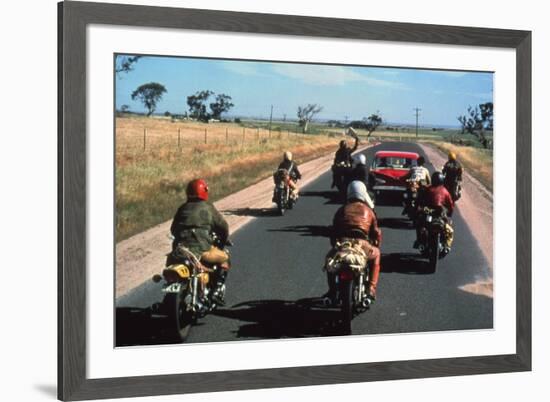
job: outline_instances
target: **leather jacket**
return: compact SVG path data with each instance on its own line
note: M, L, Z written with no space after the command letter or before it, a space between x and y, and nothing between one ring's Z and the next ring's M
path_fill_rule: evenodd
M367 240L376 246L380 245L382 238L381 230L379 229L374 211L361 201L353 201L339 208L334 217L333 222L333 230L330 243L334 244L338 238L349 237L357 237L357 231L361 232Z
M421 191L419 195L418 202L419 207L427 207L431 208L444 207L448 215L451 216L453 212L454 206L454 202L449 192L442 184L438 186L432 186L425 188Z

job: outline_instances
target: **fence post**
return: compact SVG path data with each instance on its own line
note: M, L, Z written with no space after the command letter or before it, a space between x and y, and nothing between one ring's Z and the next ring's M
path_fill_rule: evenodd
M226 145L228 142L228 129L226 126Z
M146 142L147 130L148 129L144 128L143 141L143 149L145 152L146 148Z
M257 131L257 139L259 142L260 138L260 129L258 126Z
M207 144L207 130L205 127L205 130L204 143Z
M178 149L182 150L181 149L181 128L178 128Z
M245 133L246 127L243 127L243 132L242 143L244 146L245 138Z

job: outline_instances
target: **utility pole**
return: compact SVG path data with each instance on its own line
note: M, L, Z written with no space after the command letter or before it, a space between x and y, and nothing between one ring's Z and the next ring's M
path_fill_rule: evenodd
M419 112L423 109L417 108L412 109L415 111L416 119L416 138L418 138L418 124Z
M286 123L286 114L282 115L284 116L283 121L283 123Z
M347 125L348 120L349 116L345 115L347 116L344 116L345 120L345 125Z
M273 109L273 105L271 105L270 119L269 124L269 137L271 137L271 133L272 121Z

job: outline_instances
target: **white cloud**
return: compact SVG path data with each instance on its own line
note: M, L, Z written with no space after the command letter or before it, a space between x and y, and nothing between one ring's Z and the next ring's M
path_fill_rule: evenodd
M399 82L389 81L376 78L365 75L346 67L338 66L314 65L284 64L274 64L272 68L274 72L283 76L301 81L308 84L317 85L343 85L354 82L363 82L373 86L384 87L398 89L408 89L405 85Z

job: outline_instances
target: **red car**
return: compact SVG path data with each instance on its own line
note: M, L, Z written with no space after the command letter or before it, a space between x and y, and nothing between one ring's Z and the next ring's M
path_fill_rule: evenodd
M412 152L390 151L378 151L375 156L370 168L369 175L369 189L378 195L383 192L390 191L395 191L404 192L406 189L406 184L402 177L408 173L411 167L416 165L416 162L420 155Z

